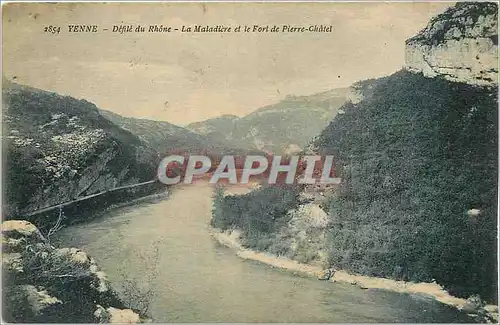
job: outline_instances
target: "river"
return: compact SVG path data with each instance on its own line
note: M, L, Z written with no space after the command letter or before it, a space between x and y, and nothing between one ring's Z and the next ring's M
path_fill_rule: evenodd
M471 322L471 320L453 308L437 302L432 299L378 290L364 290L352 285L319 281L314 278L296 276L288 272L237 257L231 249L221 246L210 237L208 226L211 214L213 189L208 183L201 182L175 188L168 199L151 199L135 204L111 210L99 219L66 228L57 233L61 245L82 248L95 259L108 276L115 290L123 295L125 288L137 288L142 292L154 292L147 297L150 304L148 312L155 322L307 322L311 323L344 322L446 322Z

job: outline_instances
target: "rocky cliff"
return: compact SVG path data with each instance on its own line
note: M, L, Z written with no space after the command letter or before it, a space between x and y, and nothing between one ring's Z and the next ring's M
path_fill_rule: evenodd
M8 219L40 209L111 189L115 187L147 181L154 179L158 157L156 151L143 142L138 137L114 124L102 116L95 105L86 101L4 81L3 86L3 145L6 155L5 191L3 212Z
M497 3L482 2L468 3L459 3L432 19L425 29L406 41L406 69L412 72L419 72L428 77L441 76L448 80L482 86L493 86L498 84L498 7Z
M146 320L136 312L126 307L110 287L105 274L100 269L93 259L84 252L75 248L57 248L51 245L48 238L43 236L33 224L23 220L10 220L2 223L2 262L4 282L3 291L3 319L9 322L62 323L69 322L92 323L136 323Z

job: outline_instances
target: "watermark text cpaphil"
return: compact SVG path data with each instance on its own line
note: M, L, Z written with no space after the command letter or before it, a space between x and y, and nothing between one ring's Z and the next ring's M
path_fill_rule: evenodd
M247 184L251 178L255 179L266 180L268 184L339 184L342 179L335 177L333 156L320 156L316 155L302 156L265 156L251 155L243 157L228 155L217 158L213 158L203 155L182 155L178 154L166 156L160 163L157 170L157 177L160 182L170 185L181 183L188 184L192 183L194 179L206 177L210 178L209 182L213 184L223 181L233 184Z

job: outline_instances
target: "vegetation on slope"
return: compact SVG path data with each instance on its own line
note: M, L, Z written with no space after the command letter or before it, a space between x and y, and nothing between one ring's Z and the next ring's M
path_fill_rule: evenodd
M4 213L9 218L48 206L64 202L119 186L151 180L155 178L156 168L159 158L156 152L131 133L122 129L100 115L96 106L86 101L4 81L3 90L3 139L5 163L4 204Z
M325 248L329 253L329 264L355 273L414 281L437 281L453 294L466 297L478 292L484 299L496 300L496 226L497 124L497 95L495 90L434 79L403 71L364 85L370 90L358 104L348 103L341 108L342 112L322 131L313 144L321 155L335 155L336 174L344 179L341 186L324 206L329 216L328 237ZM269 197L267 188L237 198L227 197L215 201L212 225L224 228L236 227L245 230L244 235L252 234L248 246L259 249L266 249L282 239L289 226L282 211L291 209L304 202L289 200L283 209L275 209L277 199L263 205L259 201ZM254 238L260 238L255 233L265 234L265 244L255 243ZM247 215L245 211L260 205L259 209Z
M338 116L322 133L316 142L321 154L333 154L344 183L337 197L332 200L329 211L332 221L330 258L332 263L346 269L366 274L400 278L415 281L429 281L433 278L456 294L469 295L475 292L490 298L496 297L496 248L497 100L497 91L436 79L431 79L401 71L386 79L376 87L372 96L358 104L345 106L345 114Z
M223 230L234 228L240 229L243 232L246 246L260 250L268 249L272 242L272 237L288 220L287 211L296 207L298 203L299 188L289 185L281 186L266 186L258 190L239 196L224 195L224 190L221 186L217 188L214 198L214 205L211 223L213 227Z

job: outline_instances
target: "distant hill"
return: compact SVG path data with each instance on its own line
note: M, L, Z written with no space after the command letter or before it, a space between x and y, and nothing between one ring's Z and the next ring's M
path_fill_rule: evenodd
M209 119L204 121L192 123L188 125L188 129L192 130L192 131L197 133L206 135L215 134L223 134L226 132L232 132L232 126L235 121L239 119L239 117L235 115L221 115L221 116Z
M276 153L290 153L301 150L337 113L337 109L350 99L356 100L356 91L352 88L340 88L309 96L288 96L278 103L260 108L250 114L240 118L232 115L226 115L200 122L189 124L187 128L202 135L206 135L219 140L224 140L244 148L253 149Z
M198 153L207 152L214 155L239 154L244 154L249 151L215 134L199 134L182 127L163 121L157 121L153 120L124 117L110 111L100 110L102 115L114 123L136 135L143 141L156 150L161 154L172 152L177 150L190 153ZM216 127L223 127L223 123L218 123Z
M204 137L208 137L217 141L228 143L232 143L230 144L236 146L243 148L254 148L253 146L249 146L247 142L232 138L232 134L235 122L240 118L234 115L222 115L217 117L209 119L204 121L192 123L186 126L186 128Z
M154 179L159 158L157 152L130 132L122 129L102 116L95 105L87 101L9 82L4 79L2 92L3 96L3 142L6 171L4 178L4 204L3 211L6 216L13 216L56 204L116 187Z
M125 117L109 111L104 110L100 110L100 112L103 116L124 129L136 135L141 139L159 152L167 152L174 148L200 148L204 146L205 142L202 136L199 135L183 128L167 122L144 119Z

